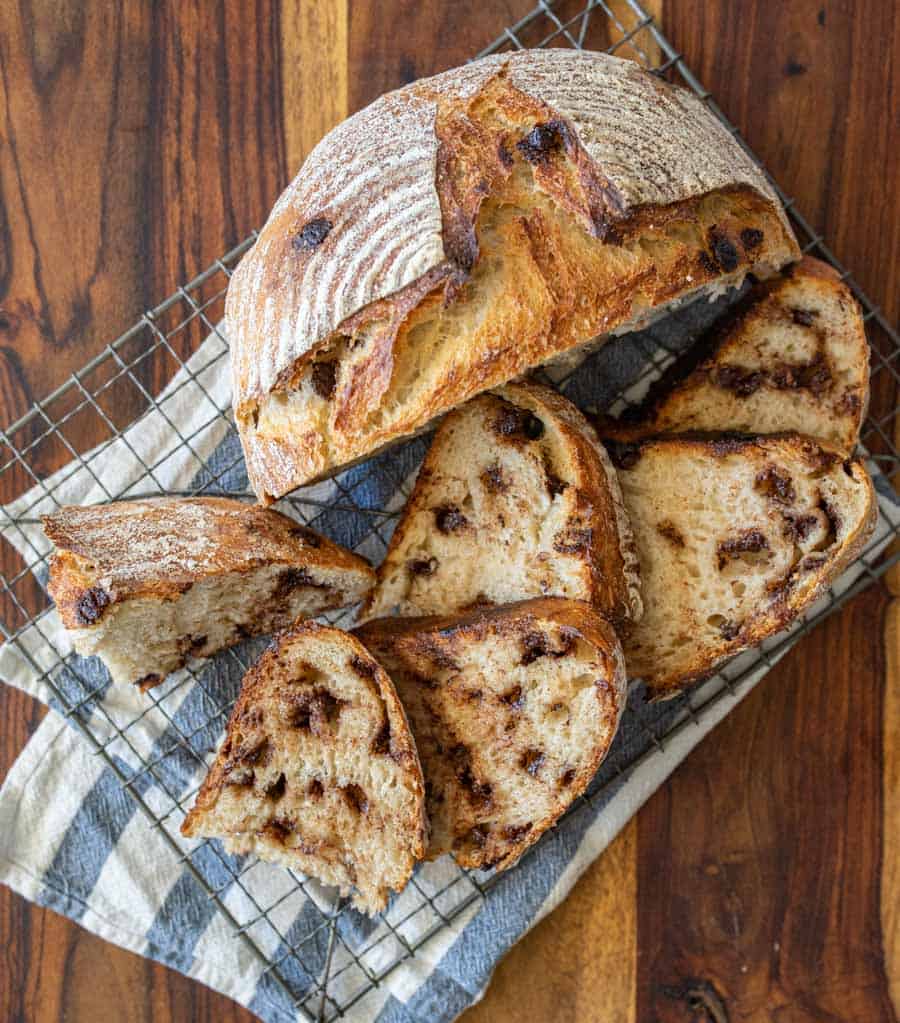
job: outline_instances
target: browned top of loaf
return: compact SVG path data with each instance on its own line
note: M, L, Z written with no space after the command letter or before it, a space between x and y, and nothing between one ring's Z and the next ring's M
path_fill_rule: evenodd
M677 87L627 61L604 54L552 49L496 55L412 84L384 96L334 129L311 153L297 177L279 199L256 244L237 269L228 292L227 309L237 408L290 384L297 363L364 308L393 295L395 306L383 310L387 321L398 319L441 283L451 289L468 274L478 253L474 226L482 202L509 173L512 161L504 139L504 124L535 126L517 145L534 168L537 185L574 216L594 237L613 238L640 228L640 211L657 220L663 207L719 190L744 189L754 193L780 217L789 251L794 241L777 199L756 166L694 94ZM467 115L470 103L486 97L496 120L496 131ZM563 146L572 154L572 169L561 174L545 156Z
M296 566L313 574L318 567L360 571L375 578L367 561L274 510L225 498L163 498L82 507L68 506L43 519L44 531L57 548L51 564L49 589L67 628L84 627L100 616L79 612L86 594L94 593L97 609L138 596L172 600L204 578L229 573L248 572L268 564Z

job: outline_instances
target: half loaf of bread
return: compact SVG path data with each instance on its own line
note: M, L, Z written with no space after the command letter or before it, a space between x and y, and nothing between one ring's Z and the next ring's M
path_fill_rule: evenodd
M586 603L546 597L460 616L379 620L362 625L357 634L391 676L409 716L426 779L427 808L431 824L430 859L449 851L462 866L507 868L554 823L591 780L613 741L625 698L625 673L621 650L612 627Z
M868 403L869 353L860 307L833 267L807 256L781 276L758 285L652 386L644 402L625 416L615 435L637 437L676 432L733 430L757 434L794 430L829 441L850 452L857 442Z
M426 847L423 773L404 712L387 674L352 635L307 621L278 636L246 674L222 746L181 829L186 836L222 838L230 852L251 854L306 873L353 896L355 907L370 914L385 908L390 891L401 891Z
M43 519L45 532L57 549L51 559L48 589L78 654L102 657L114 681L152 687L193 658L203 658L252 635L271 633L300 618L361 601L374 582L374 572L365 560L277 512L235 500L209 497L141 500L86 507L66 507Z
M878 513L872 484L860 460L848 458L836 448L795 434L751 438L726 434L713 438L677 436L651 439L635 444L610 444L639 553L645 609L643 619L621 635L629 676L643 678L653 697L674 696L685 684L709 675L722 660L786 627L854 560L871 534Z
M396 610L401 615L447 614L477 605L502 604L533 597L553 595L588 601L614 620L637 618L641 611L637 559L614 468L590 424L566 398L545 386L515 383L473 399L444 418L425 459L361 617L383 617Z
M629 62L600 53L547 49L495 55L391 92L334 129L312 152L231 279L226 308L234 381L234 407L251 483L264 502L424 428L429 421L473 396L596 339L643 325L677 302L739 284L750 270L762 279L800 254L778 201L759 169L698 98Z

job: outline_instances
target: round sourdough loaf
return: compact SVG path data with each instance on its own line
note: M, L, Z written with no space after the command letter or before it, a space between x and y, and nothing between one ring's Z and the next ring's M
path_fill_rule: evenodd
M387 94L334 129L312 152L232 278L225 308L233 363L235 411L252 485L265 502L413 433L459 402L611 332L633 329L679 300L739 284L750 270L762 278L800 255L780 205L758 168L696 97L629 62L597 53L545 50L496 55Z

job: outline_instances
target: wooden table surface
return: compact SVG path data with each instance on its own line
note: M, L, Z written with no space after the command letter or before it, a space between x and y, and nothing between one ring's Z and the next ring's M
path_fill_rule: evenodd
M531 0L352 2L344 0L247 0L221 5L139 0L109 4L64 0L23 0L0 5L0 423L8 423L60 382L149 307L258 226L312 144L334 123L390 87L465 60L531 7ZM575 888L573 895L503 961L483 1002L463 1018L475 1021L774 1021L789 1023L894 1021L900 1002L900 725L898 576L868 591L806 638L689 758ZM672 40L789 193L893 321L900 308L897 268L900 251L900 21L890 0L717 0L659 0L652 6ZM111 946L3 889L0 893L0 1021L250 1020L248 1012L170 970ZM0 686L0 771L5 772L43 715L36 702Z

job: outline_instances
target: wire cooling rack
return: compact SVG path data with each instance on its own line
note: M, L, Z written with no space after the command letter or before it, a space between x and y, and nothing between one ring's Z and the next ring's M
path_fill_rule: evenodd
M207 384L228 354L224 343L214 348L204 366L188 360L208 335L215 335L232 269L256 238L254 234L147 314L50 395L0 434L0 482L7 497L33 493L34 501L19 503L14 517L3 511L0 529L21 541L4 547L0 595L3 637L51 692L54 705L79 729L209 895L234 931L303 1017L326 1020L336 1019L463 912L485 898L495 879L446 864L439 884L415 876L401 902L386 912L369 936L352 942L338 923L348 911L342 903L327 903L303 876L285 873L290 882L276 901L260 902L251 872L268 866L250 860L235 865L213 841L186 849L176 827L197 789L178 790L168 761L189 759L201 775L224 724L231 702L197 670L189 669L147 695L145 709L124 720L103 705L109 680L82 660L59 651L50 627L46 555L32 540L36 509L55 502L65 486L66 470L49 477L47 469L68 462L74 472L87 473L104 499L115 500L125 492L106 486L100 467L113 451L133 457L140 470L128 478L127 495L164 490L163 460L147 459L125 431L137 410L160 418L171 439L166 452L181 451L192 465L190 494L231 493L241 472L240 455L211 463L195 450L211 429L234 439L230 408ZM775 661L791 642L883 574L900 553L881 553L900 527L882 518L879 547L863 553L856 580L839 594L833 590L794 630L729 663L714 679L654 712L634 694L627 717L641 742L618 744L589 791L542 841L553 841L621 775L662 751L679 732L699 724L721 701L740 698L742 687ZM477 56L510 49L551 45L602 50L627 57L693 90L744 146L743 140L652 19L637 2L552 2L545 0L508 28ZM872 465L890 482L900 469L894 435L900 337L781 191L803 249L833 264L863 307L871 347L872 402L861 440ZM377 508L360 500L367 469L337 477L327 501L303 490L283 502L294 516L325 532L335 516L352 524L353 546L378 559L385 549L396 513L410 484L409 459L379 458L379 472L396 470L395 501ZM603 399L615 411L638 395L712 315L708 307L678 310L662 324L624 340L640 355L633 372ZM198 388L211 413L187 431L168 411L180 388ZM204 718L187 728L176 711L185 686L199 687L204 697ZM305 929L287 931L281 909L300 893L316 908ZM140 722L152 713L164 723L172 742L148 752L138 739ZM243 647L226 652L236 679L245 671L254 650ZM578 370L572 377L553 380L582 405ZM165 401L153 397L150 373L156 381L177 377ZM77 433L105 439L87 453L68 437ZM208 858L215 857L217 880L210 877ZM225 889L242 896L225 900Z

